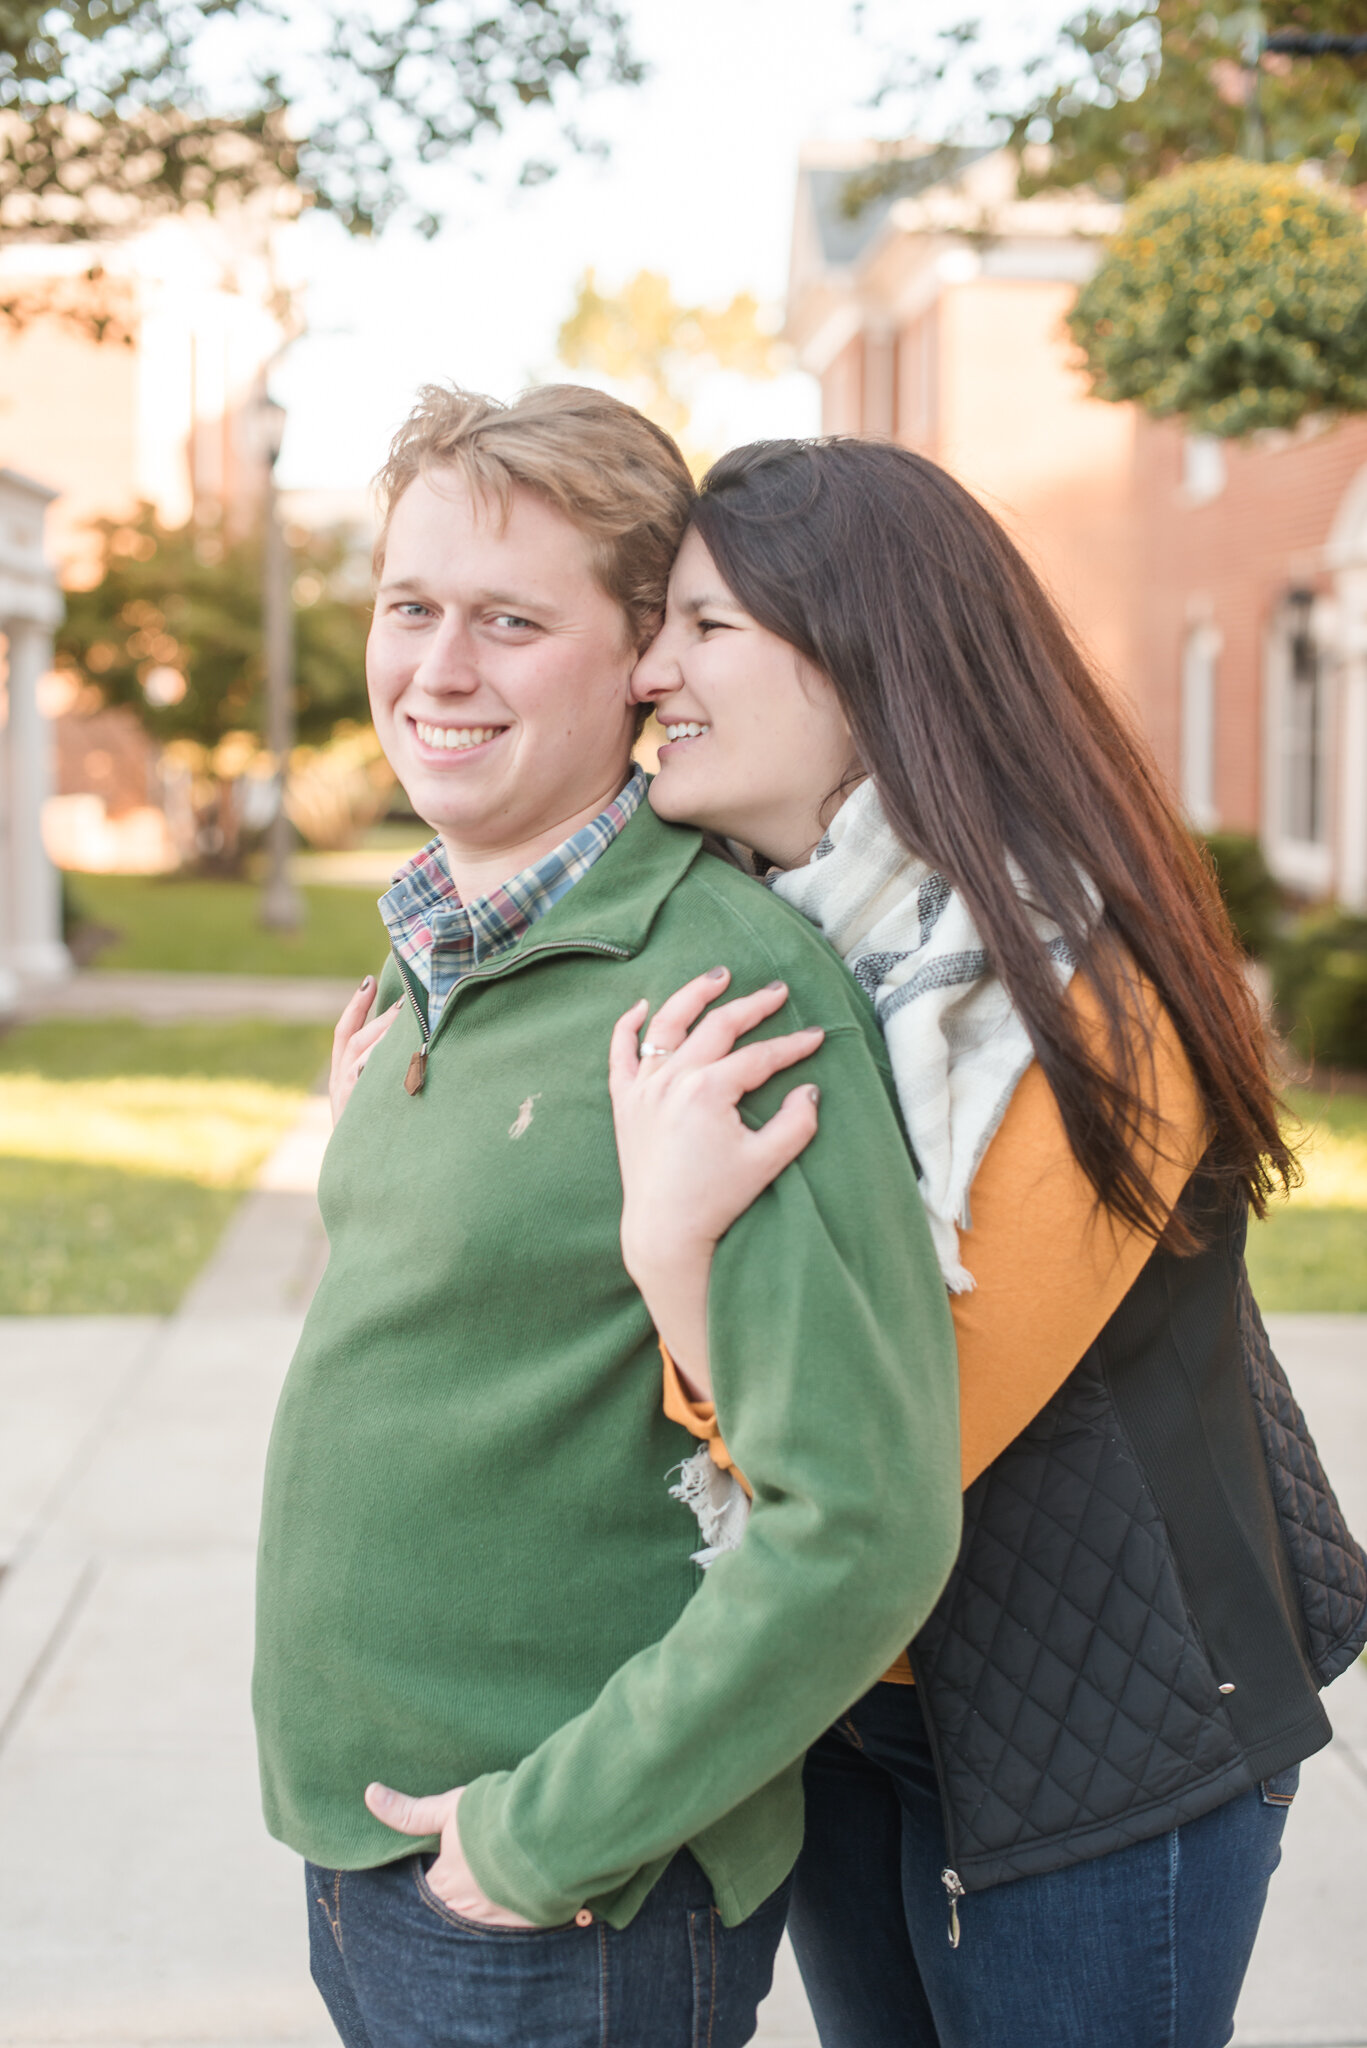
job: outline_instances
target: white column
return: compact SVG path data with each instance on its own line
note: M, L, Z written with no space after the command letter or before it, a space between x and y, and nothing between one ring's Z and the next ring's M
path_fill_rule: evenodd
M1341 688L1338 895L1347 907L1367 913L1367 650L1351 657L1343 670Z
M52 663L54 629L63 616L63 602L54 571L44 555L45 510L55 494L49 487L8 468L0 467L0 617L8 642L8 721L0 757L0 893L0 966L10 979L48 979L70 973L71 961L61 937L60 881L42 846L42 809L52 785L52 733L36 702L39 680Z
M0 719L0 1016L15 1008L19 992L18 978L11 963L15 893L11 854L10 816L11 756L8 705L8 698ZM0 617L0 631L6 631L6 621Z
M72 962L61 936L60 876L44 850L41 813L53 786L51 726L38 708L38 681L52 663L52 635L49 627L30 620L12 620L9 627L9 669L10 837L12 892L10 963L22 978L53 979L69 974Z

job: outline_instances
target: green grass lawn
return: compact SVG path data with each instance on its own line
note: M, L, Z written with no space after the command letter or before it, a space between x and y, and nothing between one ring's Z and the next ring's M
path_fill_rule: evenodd
M327 1064L328 1027L240 1021L151 1027L128 1021L49 1020L0 1035L0 1313L168 1313L212 1251L237 1200ZM1269 1311L1367 1312L1367 1096L1296 1093L1290 1103L1303 1125L1305 1185L1250 1231L1250 1265L1259 1299Z
M388 939L375 904L378 891L325 886L303 888L308 920L298 934L269 933L258 925L261 891L253 883L192 878L86 875L70 876L67 887L73 904L82 921L118 933L116 940L99 951L94 963L98 969L352 977L378 970L388 951Z
M169 1313L214 1248L233 1209L264 1157L293 1122L327 1059L331 1035L326 1027L257 1022L148 1026L126 1021L51 1020L0 1036L0 1314Z
M1248 1261L1255 1293L1265 1311L1283 1312L1367 1313L1367 1095L1291 1090L1287 1101L1303 1126L1298 1138L1305 1180L1288 1201L1273 1202L1266 1221L1250 1225Z

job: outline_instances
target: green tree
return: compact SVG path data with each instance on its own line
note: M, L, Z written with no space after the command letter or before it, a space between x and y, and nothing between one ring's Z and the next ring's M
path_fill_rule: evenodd
M1367 182L1367 57L1328 55L1305 58L1258 52L1260 35L1282 29L1348 34L1363 31L1362 0L1270 0L1262 8L1233 0L1141 0L1137 5L1086 7L1040 48L1013 64L987 55L986 24L968 19L937 34L929 51L892 60L880 97L905 96L912 127L931 124L947 93L972 99L971 135L950 135L949 143L992 137L1021 151L1021 191L1086 184L1111 197L1128 198L1154 179L1205 159L1240 153L1289 162L1319 160L1331 176L1349 185ZM846 204L855 212L881 194L899 191L916 169L890 152L886 159L850 182Z
M57 636L57 660L105 704L128 706L156 742L190 741L211 750L232 734L260 735L262 714L261 545L256 535L228 538L216 529L163 526L150 506L131 521L99 521L101 574L91 588L68 593L66 618ZM347 589L347 551L340 536L295 535L294 555L298 729L301 742L321 742L340 721L368 719L363 662L370 606Z
M1183 415L1193 430L1233 437L1261 428L1291 428L1308 413L1367 411L1367 230L1351 202L1329 189L1308 187L1291 168L1229 160L1197 167L1157 181L1129 206L1124 225L1068 315L1071 332L1083 350L1096 394L1112 401L1134 400L1155 417Z
M721 368L759 379L774 376L782 365L782 350L762 324L758 302L750 293L738 293L722 308L680 305L666 276L641 270L615 294L600 293L592 268L580 279L571 313L558 331L558 356L569 369L590 369L613 381L640 410L682 443L686 443L697 385L704 374ZM689 453L695 467L707 465L704 452Z
M353 232L368 232L414 204L412 171L503 131L517 112L540 104L557 114L561 139L572 149L593 148L572 119L578 99L605 85L637 83L645 73L632 52L624 18L610 0L410 0L378 13L354 0L303 17L283 16L271 0L0 0L0 236L66 241L96 238L185 207L266 192L332 212ZM523 181L535 182L554 171L551 158L524 161ZM438 217L418 211L419 225L433 232Z

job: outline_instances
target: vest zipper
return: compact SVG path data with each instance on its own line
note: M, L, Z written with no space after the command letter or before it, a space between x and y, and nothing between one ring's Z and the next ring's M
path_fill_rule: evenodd
M941 1873L941 1881L948 1895L949 1907L949 1920L948 1937L951 1948L957 1949L960 1941L960 1927L958 1909L958 1900L966 1896L965 1889L957 1872L947 1867Z
M404 1080L405 1091L411 1096L420 1093L424 1086L429 1055L435 1034L413 989L405 963L395 954L395 959L408 1000L418 1022L423 1043L412 1055ZM586 951L621 959L631 959L630 950L603 941L583 940L565 940L528 948L506 963L509 968L537 955L555 952ZM457 982L438 1020L437 1033L461 991L473 981L487 981L498 977L504 969L503 963L496 962L487 971L472 970Z
M913 1673L917 1698L935 1771L946 1844L950 1857L955 1858L954 1830L947 1795L937 1732L928 1706L928 1697L923 1676L913 1654L914 1646L908 1646L908 1661ZM941 1871L941 1882L947 1894L949 1914L948 1925L948 1938L951 1948L958 1949L961 1934L958 1903L968 1895L959 1873L950 1863Z

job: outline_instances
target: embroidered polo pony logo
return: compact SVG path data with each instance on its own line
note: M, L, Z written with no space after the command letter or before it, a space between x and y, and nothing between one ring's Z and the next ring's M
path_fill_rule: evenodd
M534 1106L541 1098L540 1092L525 1098L521 1104L514 1122L509 1126L508 1138L515 1141L523 1137L533 1121Z

